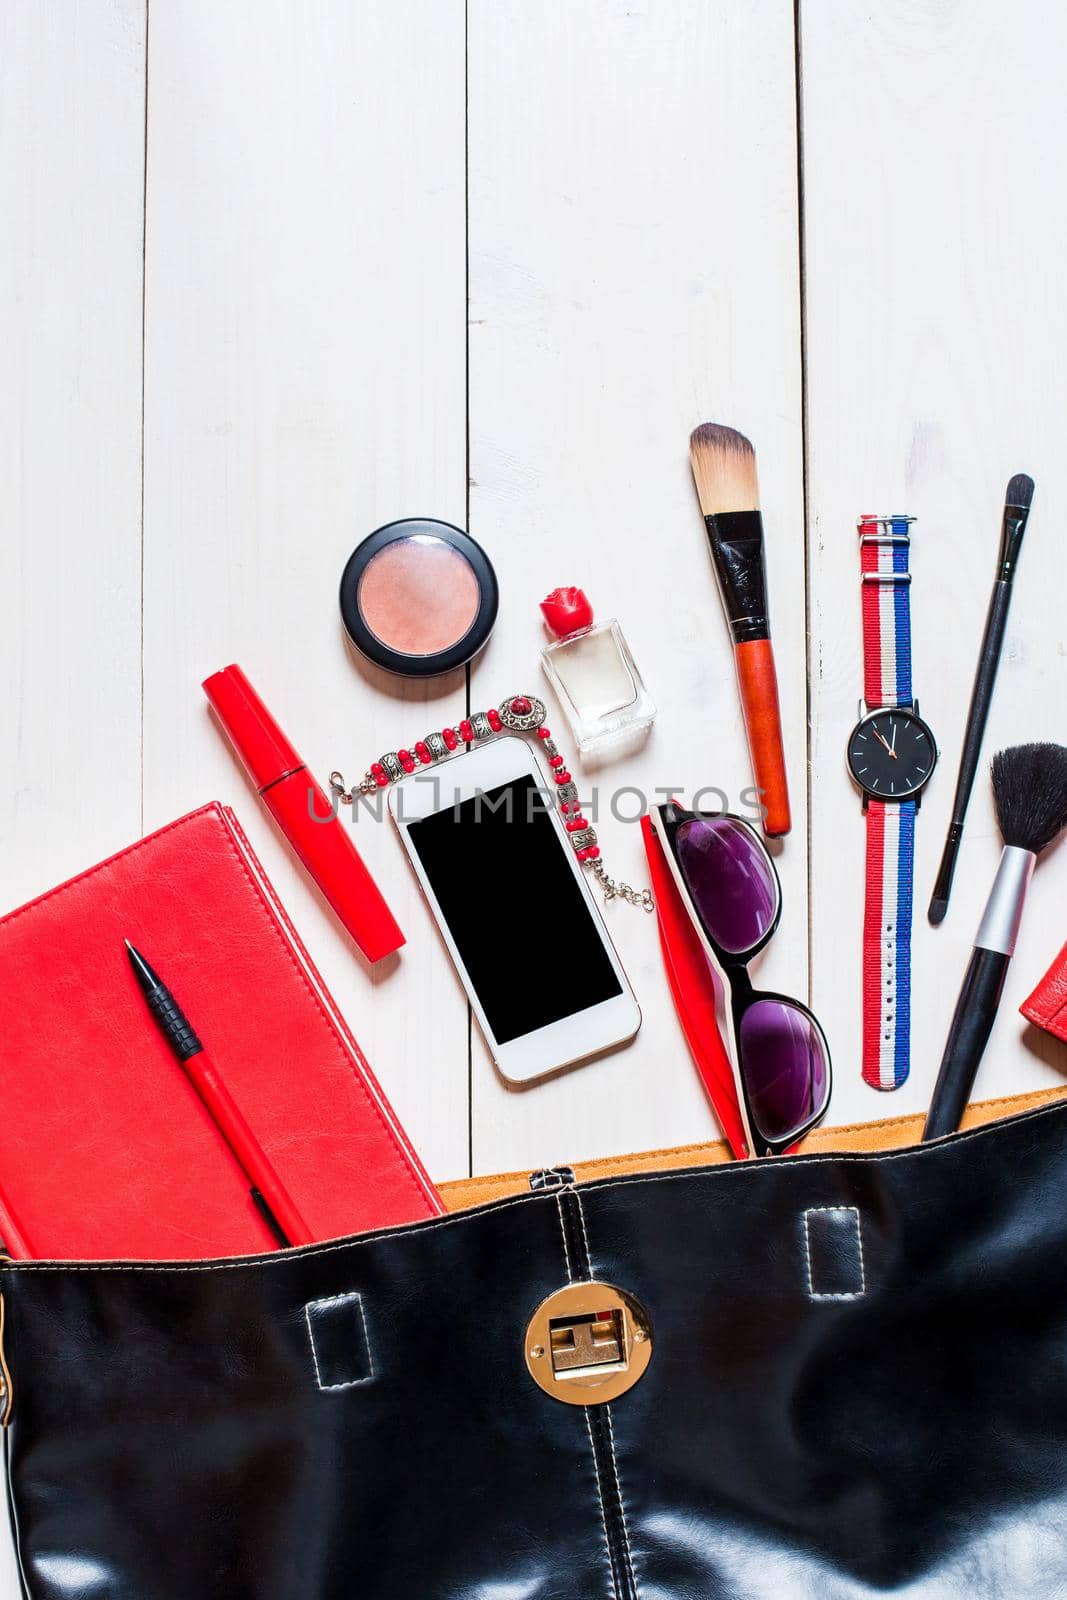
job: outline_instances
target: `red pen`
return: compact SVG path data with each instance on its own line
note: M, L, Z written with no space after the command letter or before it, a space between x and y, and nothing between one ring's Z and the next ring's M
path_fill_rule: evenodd
M233 1155L250 1182L252 1200L281 1246L313 1243L315 1237L298 1210L240 1110L214 1068L202 1044L170 991L143 957L127 939L128 956L152 1014Z
M368 960L374 963L404 945L405 938L334 808L239 666L231 665L205 679L203 687L223 727L267 807L307 871Z
M13 1260L27 1260L35 1258L27 1239L21 1224L14 1215L12 1208L5 1195L0 1194L0 1257L6 1257Z

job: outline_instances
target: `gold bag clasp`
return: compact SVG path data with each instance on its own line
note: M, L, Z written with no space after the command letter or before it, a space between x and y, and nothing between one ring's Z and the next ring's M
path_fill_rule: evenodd
M547 1298L530 1319L525 1338L525 1360L531 1376L543 1391L565 1404L586 1405L610 1402L630 1390L646 1372L652 1353L652 1332L647 1312L633 1296L615 1286L597 1282L571 1283Z

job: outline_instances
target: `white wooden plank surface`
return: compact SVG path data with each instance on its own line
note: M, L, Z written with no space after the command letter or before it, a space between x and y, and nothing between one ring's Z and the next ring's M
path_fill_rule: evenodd
M0 735L6 779L0 796L0 898L12 907L137 835L140 823L140 466L144 4L129 0L109 5L55 0L0 6L0 346L4 357L0 391L0 646L4 683Z
M522 0L475 0L470 9L471 528L499 565L503 598L498 632L474 674L473 699L479 706L523 685L541 690L539 598L561 582L583 584L602 617L618 616L661 713L643 752L598 770L605 863L633 884L647 881L640 833L611 817L610 799L617 786L725 789L735 803L751 781L728 643L688 464L688 432L704 419L728 422L751 434L757 448L768 532L774 627L781 676L795 825L779 856L786 900L783 928L762 969L774 987L807 992L806 906L804 584L797 194L792 17L774 1L713 8L694 0L669 6L559 0L540 8L535 27ZM652 919L617 902L607 913L646 1017L635 1046L535 1089L513 1092L496 1076L479 1039L473 1083L474 1168L519 1167L715 1136L714 1122L673 1015ZM516 880L516 916L537 886ZM574 751L549 695L563 750ZM629 792L620 807L632 820L640 802Z
M1063 346L1067 327L1059 269L1067 242L1061 178L1067 136L1061 110L1067 27L1062 13L1030 0L1008 10L989 0L951 6L811 0L802 7L813 662L812 836L814 1001L830 1032L838 1070L832 1117L839 1122L918 1110L927 1104L955 1000L1000 849L987 778L977 782L947 920L932 930L925 917L951 808L970 687L993 576L1005 484L1014 472L1028 471L1037 485L985 750L1036 738L1064 739L1064 590L1067 562L1061 527L1067 496ZM942 745L942 760L918 817L914 953L913 1073L908 1086L886 1097L859 1078L861 894L864 824L842 757L862 686L856 517L871 509L912 512L914 678L921 705ZM1065 854L1062 847L1036 876L997 1028L976 1089L985 1096L1062 1081L1067 1052L1023 1022L1016 1009L1067 936L1063 915Z
M140 497L144 74L144 4L117 0L105 7L85 0L0 6L0 344L4 362L0 390L0 645L4 690L0 711L0 742L7 776L0 799L0 897L6 910L125 843L140 828ZM0 1537L0 1596L13 1600L23 1592L11 1542Z
M462 0L293 5L286 0L153 0L150 20L145 493L145 790L147 827L214 796L232 803L430 1170L440 1177L468 1171L467 1009L387 821L360 818L356 837L411 941L400 955L370 969L319 899L258 803L208 712L200 680L233 659L241 663L321 781L336 766L355 778L377 755L463 713L464 678L413 690L358 661L343 637L336 596L343 564L357 541L383 521L429 512L461 524L465 521L464 17Z
M411 938L385 972L368 973L273 833L204 709L199 679L232 658L243 662L317 771L349 770L461 713L463 678L413 691L357 663L342 640L334 592L345 556L365 531L396 515L431 513L462 523L468 518L502 576L502 618L472 681L475 707L540 683L538 598L557 582L585 583L603 616L618 614L661 710L645 750L596 771L608 867L644 883L638 831L610 817L611 789L721 785L735 800L750 778L727 645L687 467L687 432L703 419L746 430L758 447L796 824L780 853L786 915L762 973L773 986L806 992L809 968L838 1065L833 1121L892 1114L924 1105L997 848L988 792L978 788L948 923L929 931L924 912L946 820L1006 478L1027 469L1039 484L987 746L1063 733L1064 320L1057 270L1067 239L1060 194L1067 22L1044 4L802 0L811 699L811 853L806 852L805 617L797 155L792 7L572 0L421 0L151 1L147 37L147 225L144 212L146 8L142 0L15 2L0 10L0 325L6 376L0 388L0 640L6 687L0 730L11 776L0 805L5 907L214 794L233 803L433 1172L441 1177L708 1137L714 1126L670 1009L651 921L620 905L607 911L647 1017L636 1047L539 1089L508 1092L470 1031L461 994L389 829L360 825L359 841ZM915 679L945 756L919 825L913 1083L886 1099L859 1080L859 964L863 823L841 756L861 684L854 520L860 509L901 506L915 513ZM1063 938L1062 850L1040 870L982 1092L1060 1081L1066 1053L1024 1027L1013 1010ZM143 542L141 533L142 241L147 228Z

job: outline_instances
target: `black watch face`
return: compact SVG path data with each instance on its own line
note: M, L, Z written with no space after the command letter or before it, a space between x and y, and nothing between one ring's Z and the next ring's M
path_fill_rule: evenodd
M859 722L850 736L847 755L849 768L858 785L871 797L891 801L905 800L916 796L930 779L937 757L936 745L931 731L925 722L911 710L890 708L871 712Z

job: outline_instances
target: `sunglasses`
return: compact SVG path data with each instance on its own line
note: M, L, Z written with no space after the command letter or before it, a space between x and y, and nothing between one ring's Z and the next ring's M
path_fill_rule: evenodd
M781 888L775 866L761 838L746 820L728 813L708 814L688 811L671 802L655 808L653 825L665 848L664 855L687 910L723 987L726 1044L749 1148L757 1157L784 1153L825 1116L831 1093L831 1061L826 1038L814 1014L798 1000L753 987L747 966L772 938L781 917Z

